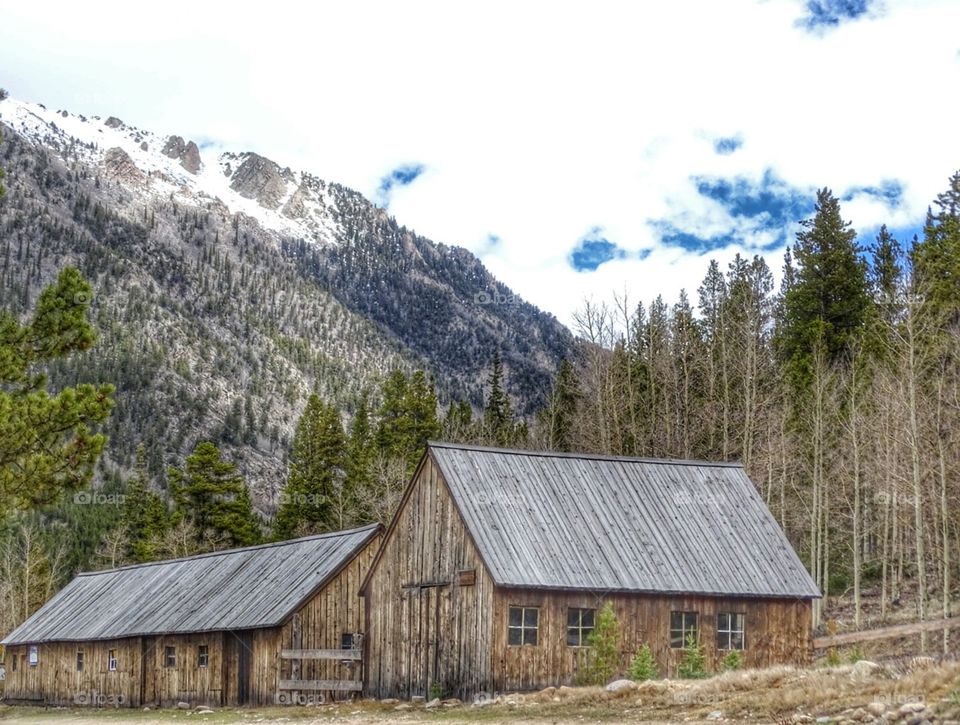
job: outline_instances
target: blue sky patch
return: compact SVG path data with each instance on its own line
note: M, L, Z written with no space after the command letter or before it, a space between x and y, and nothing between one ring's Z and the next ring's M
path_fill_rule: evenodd
M806 5L807 14L798 21L799 25L810 31L820 31L839 26L843 23L857 19L868 13L874 4L873 0L807 0Z
M740 148L743 144L743 140L738 136L733 136L731 137L723 137L719 138L714 141L714 149L717 154L723 155L727 155L731 154Z
M603 231L601 227L596 227L582 237L569 255L568 259L572 267L579 272L594 271L601 265L615 259L622 259L627 256L627 252L601 235Z
M691 178L700 194L717 202L727 210L733 218L750 218L760 229L773 229L786 226L810 215L814 211L815 195L788 185L768 168L760 181L741 176L726 178L697 176Z
M903 196L904 190L903 185L900 181L893 179L886 179L881 181L878 185L857 187L850 188L841 198L841 201L849 201L858 196L865 195L874 197L880 200L889 208L894 209L900 206L903 200Z
M421 163L414 163L398 166L389 173L381 178L377 193L378 204L384 208L389 207L390 196L394 188L400 186L408 186L420 176L426 169L425 165Z

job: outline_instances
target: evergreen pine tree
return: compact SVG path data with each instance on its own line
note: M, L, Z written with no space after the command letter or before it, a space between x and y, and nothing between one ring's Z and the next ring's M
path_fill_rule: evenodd
M346 486L352 497L358 501L365 501L369 498L359 494L370 487L373 461L375 454L375 440L370 418L369 397L365 390L360 397L351 423L346 450L345 466ZM372 512L361 506L356 512L356 517L359 522L371 521Z
M77 490L88 484L106 441L106 435L92 433L91 428L107 420L113 405L113 386L84 384L61 388L53 396L46 391L46 376L39 370L53 362L90 349L95 344L96 334L87 317L92 288L75 268L65 268L56 281L41 292L32 317L27 324L21 325L15 316L0 309L0 433L0 510L7 511L56 501L63 492Z
M140 562L152 561L158 557L157 545L162 539L169 522L169 513L166 505L160 495L150 489L146 465L145 447L141 442L138 446L134 475L127 487L121 513L121 524L126 532L127 542L124 557L131 561Z
M923 239L913 250L914 280L915 290L929 297L932 312L940 313L954 319L960 315L960 170L950 177L948 190L938 195L934 205L936 210L928 210Z
M378 421L376 435L377 448L381 454L389 458L399 458L406 459L410 438L410 420L407 414L408 392L408 379L401 370L393 370L388 376L381 389L381 402L377 415Z
M580 393L575 371L570 362L564 358L560 363L547 404L541 415L541 421L549 436L548 446L551 450L567 452L572 451L574 442L574 429Z
M403 405L407 422L405 428L407 432L406 455L408 470L412 472L422 456L428 441L438 437L441 429L437 414L437 399L432 379L428 379L424 371L418 370L413 373L407 387Z
M811 378L816 350L820 349L828 362L834 362L844 357L859 338L869 318L871 304L864 261L859 257L861 250L856 243L856 234L841 217L839 201L828 189L821 189L817 196L816 213L813 219L804 220L793 249L797 270L795 279L786 290L784 301L784 313L781 350L793 381L800 388L804 388Z
M324 403L317 394L311 394L297 427L290 458L287 482L281 494L281 501L274 524L274 536L283 539L337 529L338 517L334 510L343 491L346 459L346 440L338 411L332 406Z
M499 349L494 353L488 382L488 393L483 414L483 421L486 437L493 443L500 446L508 446L512 444L514 435L512 413L509 399L504 389L503 367Z
M184 469L170 468L168 475L176 506L174 523L181 520L191 525L195 532L195 545L200 550L211 550L255 544L261 540L260 522L253 510L247 487L232 462L223 459L219 450L212 442L204 441L197 444L186 460Z

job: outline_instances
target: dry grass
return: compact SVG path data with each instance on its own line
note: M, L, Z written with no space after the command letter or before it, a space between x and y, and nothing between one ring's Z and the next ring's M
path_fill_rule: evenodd
M960 663L947 663L918 672L882 672L866 675L849 665L832 668L806 669L783 667L725 673L702 681L653 680L614 694L599 688L551 688L539 693L507 695L499 703L480 707L467 705L429 710L420 707L398 711L391 705L368 701L307 708L271 708L259 710L222 710L206 716L175 711L139 711L43 710L36 708L0 708L0 721L33 723L37 725L60 723L136 723L143 725L176 722L236 723L323 722L335 721L347 723L474 722L501 723L532 722L569 723L596 722L704 722L708 714L718 709L726 719L759 722L788 722L796 714L836 716L845 710L880 701L891 709L903 703L920 700L940 708L941 716L954 718L960 710ZM949 701L949 693L958 693L957 702Z

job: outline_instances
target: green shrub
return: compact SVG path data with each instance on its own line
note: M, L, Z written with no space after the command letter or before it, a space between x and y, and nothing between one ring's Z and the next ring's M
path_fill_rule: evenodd
M628 672L629 679L638 682L653 679L659 677L659 673L656 662L653 657L650 648L648 644L643 644L632 659Z
M825 661L825 664L830 667L834 667L841 664L841 660L838 651L835 647L831 647L828 651Z
M620 626L611 602L607 602L597 615L596 626L587 639L589 647L585 660L577 672L577 683L583 685L602 685L609 681L618 670L620 655Z
M708 673L706 669L706 660L704 652L693 633L692 632L687 635L686 643L682 651L681 660L678 666L677 672L679 677L683 679L701 679L707 677Z
M445 695L445 691L443 686L439 682L435 681L431 685L429 691L429 698L427 698L431 700L438 699L444 699Z
M847 653L847 660L849 664L853 664L859 661L864 659L864 653L860 645L856 645Z
M724 658L721 666L723 671L740 670L743 666L743 659L741 653L737 650L731 650Z

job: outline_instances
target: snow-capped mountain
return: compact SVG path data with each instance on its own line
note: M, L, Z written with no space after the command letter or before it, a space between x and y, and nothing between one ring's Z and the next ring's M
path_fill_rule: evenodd
M6 173L7 194L0 201L0 305L24 314L42 289L67 264L77 265L96 287L93 309L101 338L96 350L53 371L52 379L104 381L118 385L117 408L110 422L109 463L129 467L137 445L144 443L153 472L177 462L200 437L214 439L240 462L262 500L283 481L287 444L307 395L313 388L348 411L361 390L373 387L392 367L425 368L434 375L443 401L458 399L480 404L488 367L496 349L502 352L516 409L529 415L543 398L560 358L572 353L573 337L556 319L517 299L467 250L430 241L401 226L357 192L302 171L284 168L257 153L221 151L172 134L159 135L113 118L88 117L10 98L0 101L0 165Z
M310 238L321 243L335 243L343 234L327 212L330 201L325 182L310 174L285 168L255 153L216 152L212 147L201 150L196 143L176 135L161 137L149 131L128 125L115 117L105 119L72 114L65 110L51 111L43 105L9 98L0 105L0 121L24 137L60 153L64 158L103 168L107 175L150 197L188 203L220 202L232 213L242 213L257 220L264 228L288 235Z

